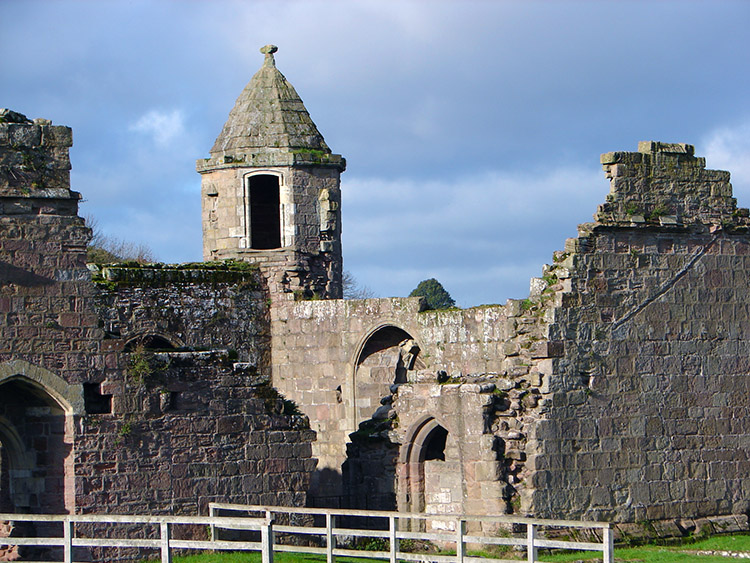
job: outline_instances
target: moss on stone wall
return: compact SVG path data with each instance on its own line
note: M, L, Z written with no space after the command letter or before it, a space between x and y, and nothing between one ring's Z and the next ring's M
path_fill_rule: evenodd
M119 264L89 264L93 281L102 288L112 290L122 286L135 286L158 287L180 284L244 284L250 289L260 289L259 271L257 265L235 260L227 260L220 262L200 262L175 265L158 263L152 264L142 264L135 262L127 262Z

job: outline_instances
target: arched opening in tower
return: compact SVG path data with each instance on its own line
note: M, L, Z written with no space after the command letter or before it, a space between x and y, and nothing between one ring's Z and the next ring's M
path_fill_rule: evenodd
M446 440L448 435L448 431L438 424L430 433L424 446L425 450L425 456L424 461L429 461L434 460L445 461L445 452Z
M279 185L279 180L278 176L261 174L250 176L248 182L250 238L250 249L275 249L281 247L281 223Z

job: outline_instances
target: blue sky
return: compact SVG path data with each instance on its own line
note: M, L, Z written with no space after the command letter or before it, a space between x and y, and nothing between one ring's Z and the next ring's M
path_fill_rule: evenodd
M278 44L277 65L297 90L330 147L347 158L348 168L342 178L344 267L379 296L404 296L423 279L436 276L463 307L527 296L529 281L576 230L576 224L588 221L609 190L598 161L600 152L635 149L640 139L693 143L711 168L730 169L740 206L750 205L750 1L561 1L475 2L343 1L337 2L0 0L0 106L74 127L72 187L83 194L82 214L93 215L108 235L149 245L160 260L171 262L201 260L199 177L193 166L208 153L240 91L262 63L261 45Z

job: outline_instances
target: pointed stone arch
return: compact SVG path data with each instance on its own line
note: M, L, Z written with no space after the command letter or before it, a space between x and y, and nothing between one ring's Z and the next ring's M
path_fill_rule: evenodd
M25 513L48 512L72 512L75 506L74 443L74 417L84 413L83 386L78 384L71 385L50 371L21 360L0 363L0 440L3 457L0 498L7 504L4 511Z
M406 438L399 454L398 483L398 502L399 510L411 512L423 512L425 508L424 463L429 454L435 457L436 441L442 441L442 454L443 460L446 439L449 431L431 415L424 415L407 431Z
M390 385L397 383L405 383L407 379L407 372L416 369L424 369L424 363L420 357L420 347L411 334L393 322L385 321L370 329L360 340L352 360L351 397L353 408L354 430L359 423L370 418L380 406L380 400L390 394Z
M31 364L23 360L12 360L0 364L0 385L12 379L21 378L32 386L47 394L56 401L67 414L81 414L85 412L83 392L83 386L79 384L70 384L60 377L47 369Z

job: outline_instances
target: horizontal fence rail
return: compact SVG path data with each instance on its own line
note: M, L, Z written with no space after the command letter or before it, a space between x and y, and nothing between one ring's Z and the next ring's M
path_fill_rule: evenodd
M466 549L467 544L486 546L510 546L525 548L528 562L536 562L538 548L584 551L601 551L604 563L614 563L614 540L613 531L609 523L568 520L553 520L497 515L435 514L364 510L282 507L259 505L245 505L225 503L209 503L209 512L212 516L222 512L261 513L269 520L276 520L283 515L307 515L325 521L325 527L313 525L274 525L274 532L281 533L318 536L324 539L325 547L305 547L304 552L326 554L327 563L334 563L336 556L376 558L388 559L390 563L401 561L411 561L445 563L509 563L518 563L518 559L510 560L468 556ZM544 538L538 533L544 528L567 529L594 529L600 532L601 542L586 542ZM400 550L400 540L415 540L435 542L442 545L455 544L456 555L446 555L413 553ZM505 525L510 527L520 525L526 528L525 537L504 537L467 532L467 527L470 523ZM388 551L372 551L360 549L344 549L336 545L336 537L381 538L388 540ZM354 518L381 519L387 522L387 529L376 529L336 526L339 520L347 521ZM453 527L453 531L409 531L401 528L408 522L441 522L446 527ZM275 551L303 551L299 546L274 543ZM216 536L217 526L211 528L212 538Z
M73 563L74 548L133 548L158 550L162 563L171 563L174 550L210 550L261 551L263 563L273 563L274 552L290 552L324 554L328 563L334 563L336 557L360 557L385 559L392 563L403 561L446 563L518 563L518 559L512 560L468 556L467 545L508 546L525 549L528 563L537 562L537 550L542 548L601 551L604 563L614 563L613 534L609 523L497 516L454 515L335 509L320 509L211 503L209 516L88 515L54 515L0 514L0 521L27 522L42 525L57 525L62 535L0 537L0 545L50 547L62 548L62 562ZM584 542L545 538L539 532L545 528L564 529L600 529L602 542ZM526 526L526 537L504 537L467 532L470 523L517 525ZM456 555L415 553L401 550L401 540L413 540L434 542L443 546L455 545ZM337 546L337 538L383 538L388 551L376 551ZM211 539L203 540L173 538L173 529L178 526L208 526ZM255 541L218 539L219 529L255 533ZM93 536L85 531L86 525L107 526L116 537ZM372 529L348 523L357 518L380 519L385 525ZM448 531L415 531L401 528L415 527L413 523L432 524L438 523ZM295 536L316 540L324 545L296 545L281 541ZM284 520L295 514L308 516L305 524L276 524L275 519ZM150 530L154 538L133 537L133 526L141 530ZM242 513L261 513L260 517L218 515L219 512ZM346 527L336 525L340 520Z
M265 518L180 516L112 515L56 515L6 514L0 513L0 521L41 523L48 524L62 524L62 536L52 537L0 537L0 545L50 547L63 547L63 563L73 563L73 547L131 548L147 548L159 550L162 563L172 563L172 551L176 549L197 550L261 551L263 563L273 563L273 522ZM179 525L193 525L225 527L231 529L260 532L261 542L242 541L192 540L173 539L172 528ZM140 525L144 527L151 526L158 529L158 538L106 537L81 537L76 535L76 524L91 524L115 526L120 525Z

